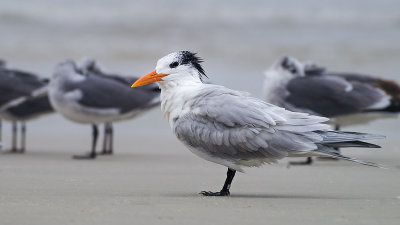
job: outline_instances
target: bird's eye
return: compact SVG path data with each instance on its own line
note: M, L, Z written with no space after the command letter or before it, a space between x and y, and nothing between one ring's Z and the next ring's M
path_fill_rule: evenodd
M178 66L180 64L178 62L174 62L169 65L170 68L174 68Z

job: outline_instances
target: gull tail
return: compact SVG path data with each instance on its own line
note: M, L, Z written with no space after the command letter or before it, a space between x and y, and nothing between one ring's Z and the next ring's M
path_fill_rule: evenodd
M314 151L320 155L327 156L328 156L345 160L357 163L364 165L381 168L386 168L378 164L371 162L370 162L359 160L355 158L345 156L340 153L340 151L329 147L323 146L319 146L319 148Z
M382 135L373 134L352 132L336 131L317 131L323 138L322 142L317 143L318 149L314 150L315 153L322 155L346 160L364 165L375 167L384 168L382 166L372 162L368 162L356 159L356 158L349 157L342 155L340 151L334 148L354 147L369 148L382 148L378 145L372 144L362 140L377 139L381 139L386 137Z

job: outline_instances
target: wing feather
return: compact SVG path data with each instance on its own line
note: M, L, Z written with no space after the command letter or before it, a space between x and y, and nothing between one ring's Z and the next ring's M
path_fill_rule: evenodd
M358 113L373 108L387 106L390 102L390 98L384 92L367 82L363 82L359 80L346 80L345 77L330 75L318 75L312 76L298 77L291 80L287 85L287 89L289 94L285 99L286 102L299 109L310 110L317 114L329 117L338 116L353 113Z
M305 153L317 149L315 142L324 139L318 134L312 131L325 130L329 129L328 125L319 123L326 121L326 118L301 113L291 112L260 100L219 86L209 85L210 87L204 89L191 104L191 110L185 114L176 119L173 128L178 138L187 145L193 148L200 149L204 152L215 157L219 157L233 161L265 158L264 162L273 162L290 154L294 154ZM218 88L217 94L211 92Z

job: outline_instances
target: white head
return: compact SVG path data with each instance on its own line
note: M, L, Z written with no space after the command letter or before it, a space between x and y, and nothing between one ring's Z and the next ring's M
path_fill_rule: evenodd
M76 63L72 60L69 59L61 62L56 65L53 75L53 78L59 78L70 79L73 77L79 77L76 79L81 80L79 79L84 79L86 75L90 72L98 73L102 73L102 70L98 63L93 59L89 58L84 58L77 63Z
M279 59L268 69L264 73L265 77L263 86L263 90L264 96L268 102L277 104L277 101L275 101L275 97L279 97L285 95L285 90L284 88L288 82L292 79L297 78L295 77L305 76L304 65L296 59L292 57L284 56Z
M283 56L285 57L282 57L274 63L270 69L270 70L274 70L283 75L300 76L305 76L305 68L303 64L300 61L293 57L287 56Z
M74 61L70 60L65 60L65 61L58 63L55 68L53 75L53 79L54 78L68 77L70 74L74 74L77 73L78 69Z
M163 83L166 82L175 82L184 81L199 82L203 82L203 78L206 77L204 70L200 64L204 61L194 53L187 51L180 51L169 54L158 60L156 67L154 71L144 76L135 82L131 87L136 87L144 85L155 82Z
M80 71L82 71L82 73L86 74L89 72L102 73L103 69L100 65L95 59L87 57L83 57L78 63L77 61L77 66Z

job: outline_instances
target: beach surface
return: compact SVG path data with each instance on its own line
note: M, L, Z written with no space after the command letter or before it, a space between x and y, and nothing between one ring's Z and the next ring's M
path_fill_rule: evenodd
M71 154L81 152L61 150L56 151L33 149L24 155L17 155L4 153L0 154L0 214L1 224L39 224L43 225L64 224L352 224L398 224L400 220L400 176L399 149L367 150L346 151L349 155L384 164L389 169L379 169L342 161L317 161L313 166L293 166L288 168L285 160L275 165L247 169L245 173L237 173L232 185L230 197L204 197L198 194L202 190L218 191L222 186L226 172L226 168L200 159L193 155L174 139L167 138L154 141L144 138L131 138L132 144L127 144L113 156L100 156L94 161L79 161L71 159Z
M399 119L394 117L342 129L350 131L366 132L387 135L386 139L372 142L381 145L383 149L345 149L344 154L385 165L389 169L378 169L342 161L318 161L312 166L287 168L287 159L275 165L246 169L246 174L238 173L233 181L230 198L200 197L199 191L220 191L225 179L226 168L197 158L176 140L158 108L140 117L115 124L115 156L100 156L94 161L78 161L70 159L73 154L82 154L89 150L91 139L91 126L70 122L56 113L27 122L27 152L24 156L4 153L10 146L10 123L3 121L3 136L4 148L0 155L0 225L129 224L241 224L303 224L400 225L400 158ZM293 1L267 0L241 1L223 0L219 1L143 0L138 1L122 0L109 1L43 0L0 1L0 59L6 60L9 66L36 73L44 77L51 77L56 64L66 59L78 60L85 56L95 58L106 71L130 75L141 76L154 70L157 60L168 53L180 50L196 51L205 60L203 65L210 82L250 93L255 97L262 98L263 71L284 54L304 60L311 60L336 72L347 71L369 74L400 82L399 70L400 54L400 0L348 0L326 1L315 0Z

